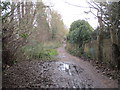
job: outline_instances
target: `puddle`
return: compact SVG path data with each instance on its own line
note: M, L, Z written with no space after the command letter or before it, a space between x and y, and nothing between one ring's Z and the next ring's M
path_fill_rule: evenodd
M58 66L58 70L67 72L69 75L72 75L70 69L70 65L66 63L61 62L57 63L60 64Z
M58 69L63 70L64 70L64 71L69 69L69 65L64 63L62 64L60 64L60 68Z
M59 55L56 57L61 58L65 58L67 56L61 55L63 56Z

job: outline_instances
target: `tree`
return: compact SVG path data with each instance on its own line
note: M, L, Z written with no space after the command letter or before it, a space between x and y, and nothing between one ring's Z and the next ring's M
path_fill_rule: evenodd
M17 52L20 48L28 43L29 36L30 38L32 33L33 36L34 24L34 23L38 22L34 20L36 20L36 13L37 7L35 3L34 5L34 9L33 6L33 2L26 2L23 0L24 2L20 3L22 2L3 2L0 4L2 9L2 26L3 24L2 29L3 33L2 38L3 46L2 44L3 49L2 53L4 54L2 54L3 60L3 64L12 64L13 61L17 59L17 55L16 57ZM40 21L39 24L41 27L41 24L45 24L40 22L43 22L41 21ZM44 11L43 11L44 13L46 12ZM43 20L46 21L46 19ZM41 34L42 36L42 33Z
M68 37L68 41L71 43L74 43L79 44L79 47L82 47L83 44L91 39L90 36L93 30L93 29L89 24L87 21L83 20L76 20L78 21L74 21L71 25Z
M50 14L48 15L47 9L50 7L45 5L44 4L41 0L41 2L36 2L30 1L32 2L27 2L27 0L19 0L19 2L4 2L0 3L1 9L2 7L2 15L1 13L2 21L2 29L3 33L2 38L3 46L2 44L3 49L2 53L3 60L3 64L13 64L14 60L19 59L18 57L18 53L19 55L23 55L23 53L21 53L20 49L24 46L29 44L33 41L36 41L33 43L41 42L39 43L43 43L47 41L51 40L52 33L50 31L50 27L55 27L57 26L57 27L56 31L57 31L55 39L63 36L64 32L61 31L64 31L64 26L63 22L61 18L58 14L54 15L53 16L52 18L49 18ZM51 19L52 22L49 21L48 19ZM51 23L53 24L50 26L50 22ZM52 26L55 24L56 26ZM56 23L53 22L55 21ZM52 14L50 15L52 16ZM19 50L19 54L18 52Z
M107 3L106 8L106 12L105 12L107 17L105 17L105 19L109 26L110 34L112 45L112 62L111 62L114 67L117 66L118 66L119 63L117 62L120 62L120 60L117 59L120 57L119 42L119 37L118 39L119 35L118 35L120 28L119 29L120 19L120 14L117 12L120 12L120 2L113 2L111 3Z
M44 3L40 2L37 2L36 5L36 13L37 11L35 19L36 21L36 31L34 32L35 36L35 38L36 38L38 42L42 42L46 41L50 38L49 31L50 27L49 29L49 25L47 21L47 15L45 11L46 11L46 7L45 7Z
M69 3L67 4L77 7L83 8L87 8L91 9L89 11L85 11L86 14L92 13L95 17L97 17L99 25L99 27L97 29L97 44L98 42L97 46L98 50L97 55L98 53L97 58L97 60L101 62L103 58L102 59L103 53L103 49L102 51L103 47L102 48L103 44L103 40L105 36L103 35L107 34L106 35L110 36L112 49L112 58L111 63L114 67L117 66L118 66L118 62L120 62L120 49L119 51L120 43L120 28L119 30L120 26L120 13L117 12L120 12L120 2L110 2L106 0L105 1L107 2L88 2L89 6L90 7L83 7L78 5L74 5ZM96 10L97 12L96 14L91 10ZM109 38L108 36L107 38Z
M105 29L104 27L107 27L108 33L110 33L111 42L112 48L112 59L111 63L115 68L116 64L118 67L118 61L120 61L120 60L116 59L119 57L120 57L120 52L118 46L119 48L119 42L118 44L119 38L118 39L119 34L118 36L119 30L120 18L120 14L117 12L120 12L120 2L105 2L95 3L94 1L94 5L90 3L89 3L92 7L93 8L97 10L98 12L97 16L95 17L98 17L98 21L100 25L99 29L100 28L101 28L100 31L102 30L101 36L100 35L99 33L98 37L99 35L98 42L99 43L98 46L98 52L99 50L98 55L98 60L100 60L102 56L101 57L102 49L104 49L100 46L103 46L99 44L103 43L101 42L103 37L103 32ZM89 11L92 13L94 12ZM101 15L98 14L100 13ZM102 35L102 38L99 37L101 37Z
M64 36L66 32L64 24L62 18L60 14L54 10L52 10L51 13L51 22L50 20L51 28L51 32L52 36L51 36L53 40L57 40L55 39L59 40L63 39Z

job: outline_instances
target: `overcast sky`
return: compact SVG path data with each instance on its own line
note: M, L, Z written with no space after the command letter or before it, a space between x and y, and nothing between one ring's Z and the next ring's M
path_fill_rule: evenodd
M93 28L96 28L98 24L97 21L97 20L94 15L90 14L85 14L84 11L89 11L89 8L83 8L77 7L70 5L71 4L82 6L84 7L88 7L88 5L86 1L84 0L42 0L48 5L52 5L54 9L58 11L61 15L63 19L65 25L69 28L72 22L79 19L83 19L88 21ZM92 11L95 13L96 15L96 11ZM67 3L66 3L64 2L69 2ZM69 3L70 3L69 5L68 3Z

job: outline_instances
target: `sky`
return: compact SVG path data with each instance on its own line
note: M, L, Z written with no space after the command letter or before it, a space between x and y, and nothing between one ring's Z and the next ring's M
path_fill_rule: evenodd
M67 28L70 28L71 23L75 21L80 19L83 20L83 19L88 21L91 26L95 29L98 25L97 18L95 18L95 16L93 14L89 13L90 14L85 14L84 11L89 11L89 8L82 8L70 5L71 4L85 7L88 7L88 3L84 0L42 0L44 1L46 5L50 5L54 7L51 7L56 10L56 12L57 10L59 14L60 13L62 17L64 23ZM96 13L95 9L93 12L96 14ZM70 4L68 4L69 2Z

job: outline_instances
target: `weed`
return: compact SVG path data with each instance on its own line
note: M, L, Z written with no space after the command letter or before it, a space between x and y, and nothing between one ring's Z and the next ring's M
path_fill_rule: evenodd
M53 46L52 42L51 44L46 44L38 43L33 45L28 46L28 45L22 48L22 51L25 53L26 57L29 57L29 59L33 59L37 60L35 59L40 60L52 60L57 59L54 57L58 54L55 48L56 47L58 46L56 45Z

